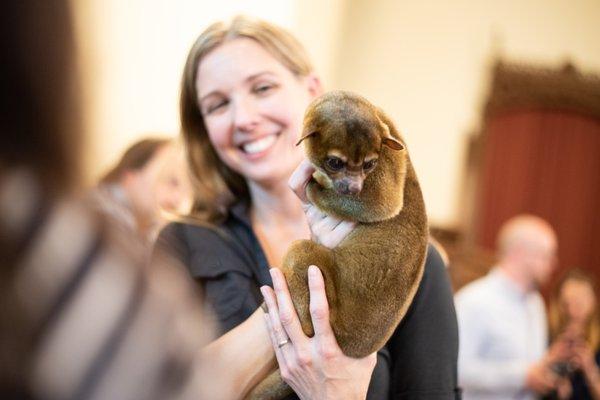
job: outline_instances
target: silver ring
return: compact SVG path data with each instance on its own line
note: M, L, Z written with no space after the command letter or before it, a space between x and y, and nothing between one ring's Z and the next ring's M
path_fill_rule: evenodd
M281 348L285 345L289 343L289 339L284 339L286 340L283 340L278 343L278 347Z

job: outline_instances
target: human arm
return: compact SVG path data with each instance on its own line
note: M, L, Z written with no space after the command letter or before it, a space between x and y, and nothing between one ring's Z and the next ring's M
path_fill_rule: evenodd
M375 353L361 359L350 358L343 354L337 343L329 322L329 311L322 274L315 266L310 266L308 273L310 296L310 311L315 333L313 337L307 337L301 327L290 297L283 274L277 269L271 269L274 290L267 286L261 288L270 314L265 320L269 329L271 341L279 366L282 377L302 399L318 400L335 399L364 399L366 394L376 360Z
M269 337L269 333L265 326L263 318L264 312L259 308L244 322L208 345L202 350L200 358L203 374L202 381L212 386L213 390L207 398L213 398L221 400L241 399L275 367L275 358Z

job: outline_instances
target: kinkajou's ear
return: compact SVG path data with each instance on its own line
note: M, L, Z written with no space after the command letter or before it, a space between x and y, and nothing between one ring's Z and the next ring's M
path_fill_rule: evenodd
M304 140L310 137L316 136L318 133L317 131L313 131L311 132L310 132L301 137L296 144L296 146L300 145Z
M379 121L380 125L383 131L383 133L382 144L394 150L404 150L405 146L399 141L391 136L390 131L390 130L387 124L380 120Z
M403 144L397 140L393 138L389 137L385 138L383 138L382 143L388 147L394 150L404 150L405 148Z

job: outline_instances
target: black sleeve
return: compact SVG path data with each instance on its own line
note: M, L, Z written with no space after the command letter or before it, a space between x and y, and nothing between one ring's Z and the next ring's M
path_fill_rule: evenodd
M206 227L179 223L173 223L166 226L161 232L154 247L167 251L185 265L189 273L200 287L203 299L211 308L218 325L219 334L229 331L248 318L260 304L262 297L251 267L252 260L239 249L236 242L225 237L223 232L217 231Z
M183 235L182 236L181 224L175 223L168 223L160 232L154 244L151 257L152 261L161 256L166 255L173 257L178 261L187 266L188 255L189 251L186 245Z
M457 385L458 328L450 282L443 261L434 246L429 246L423 278L409 311L387 344L392 360L391 383L391 399L410 399L447 400L461 398Z

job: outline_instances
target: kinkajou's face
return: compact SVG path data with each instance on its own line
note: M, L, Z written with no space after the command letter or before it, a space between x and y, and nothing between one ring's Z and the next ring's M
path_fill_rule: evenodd
M398 151L404 150L404 145L391 135L390 128L380 117L376 108L363 98L344 92L330 92L316 99L308 108L304 118L304 127L302 136L298 143L304 142L307 156L319 172L315 177L319 184L342 195L356 196L362 191L367 177L379 168L380 155L383 150Z
M327 151L326 155L322 160L320 164L321 168L331 180L333 188L340 194L347 195L356 195L361 192L365 179L377 166L379 154L372 149L362 152L356 157L351 157L343 152L343 150L334 148Z

